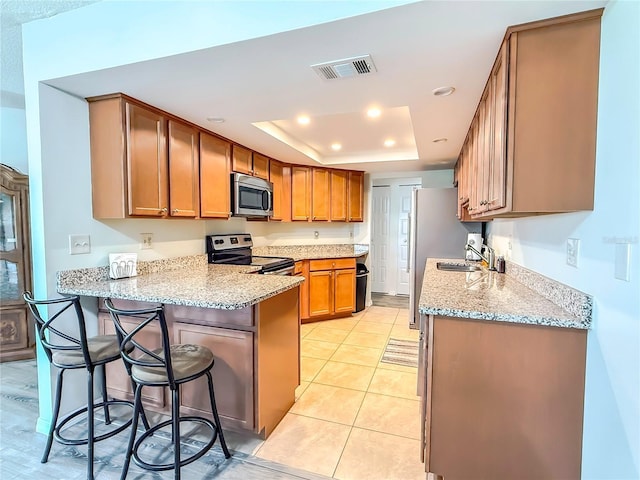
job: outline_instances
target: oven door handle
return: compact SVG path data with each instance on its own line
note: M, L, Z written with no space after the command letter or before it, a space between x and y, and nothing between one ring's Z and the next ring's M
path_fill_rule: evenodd
M262 272L263 274L268 275L277 275L288 276L292 276L295 269L295 267L293 266L292 266L280 269L266 272Z

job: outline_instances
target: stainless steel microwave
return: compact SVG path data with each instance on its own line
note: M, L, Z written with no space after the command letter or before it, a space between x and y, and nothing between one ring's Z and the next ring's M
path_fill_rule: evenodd
M266 180L256 177L239 173L231 173L231 203L233 216L256 217L268 217L273 215L273 184Z

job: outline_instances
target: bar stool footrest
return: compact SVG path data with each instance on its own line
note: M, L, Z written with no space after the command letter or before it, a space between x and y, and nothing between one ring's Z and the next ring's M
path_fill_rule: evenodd
M88 437L76 439L65 438L61 433L61 431L68 422L80 415L87 414L88 407L84 406L64 417L58 424L54 431L54 437L56 441L64 445L87 445L89 440ZM127 422L112 430L101 435L94 437L94 442L98 442L112 437L123 431L131 425L132 419L130 418ZM121 405L127 405L133 409L133 402L124 400L110 400L108 401L95 404L93 408L94 410L104 408L104 406Z
M212 433L212 436L208 443L204 445L193 455L185 459L180 459L180 465L178 466L173 463L159 464L151 464L144 461L138 456L138 449L147 438L151 436L156 432L161 429L172 424L172 419L164 421L154 426L142 434L136 441L132 454L135 463L141 468L152 471L164 471L185 466L197 460L207 453L217 440L218 434L218 427L211 421L203 417L189 416L181 416L179 422L193 422L208 426Z

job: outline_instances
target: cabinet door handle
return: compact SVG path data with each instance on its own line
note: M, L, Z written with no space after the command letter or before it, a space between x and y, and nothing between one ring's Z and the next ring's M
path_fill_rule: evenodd
M162 208L159 213L162 214L166 214L168 210L166 207L164 208Z
M180 212L180 210L178 209L173 209L172 212L172 214L175 214Z

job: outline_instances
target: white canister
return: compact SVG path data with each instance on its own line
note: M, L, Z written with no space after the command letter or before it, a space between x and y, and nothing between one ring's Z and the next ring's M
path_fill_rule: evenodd
M483 239L480 233L469 233L467 239L467 244L472 246L475 249L480 252L483 244ZM470 249L466 250L466 254L465 258L468 260L479 260L482 258L477 254Z

